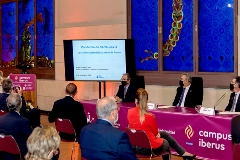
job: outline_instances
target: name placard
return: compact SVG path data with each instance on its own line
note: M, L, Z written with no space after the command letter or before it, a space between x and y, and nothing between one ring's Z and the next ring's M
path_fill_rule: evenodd
M156 109L155 104L153 103L149 103L151 102L147 103L148 109Z
M214 108L210 108L202 107L200 108L200 112L201 114L210 115L215 115L215 113Z

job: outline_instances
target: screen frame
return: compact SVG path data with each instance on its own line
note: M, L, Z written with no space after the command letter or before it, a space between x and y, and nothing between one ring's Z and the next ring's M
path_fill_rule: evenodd
M73 46L72 41L79 41L84 40L82 41L101 40L120 40L124 40L125 44L125 57L126 73L129 73L131 76L132 77L136 76L136 68L135 55L135 51L134 40L132 39L74 39L70 40L63 40L64 56L65 77L65 80L68 81L118 81L121 79L117 80L112 80L104 79L98 80L94 79L84 80L75 80L74 77L74 71L73 52ZM122 74L124 74L123 72Z

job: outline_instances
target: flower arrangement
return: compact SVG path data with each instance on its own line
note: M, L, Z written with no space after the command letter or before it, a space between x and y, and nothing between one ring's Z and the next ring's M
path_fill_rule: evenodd
M32 104L34 103L30 100L27 100L26 103L26 110L27 112L32 109L34 108Z

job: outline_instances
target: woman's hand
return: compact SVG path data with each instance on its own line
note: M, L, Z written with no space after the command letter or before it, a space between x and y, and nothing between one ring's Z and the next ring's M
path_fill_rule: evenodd
M161 138L160 133L158 133L156 137L159 138Z

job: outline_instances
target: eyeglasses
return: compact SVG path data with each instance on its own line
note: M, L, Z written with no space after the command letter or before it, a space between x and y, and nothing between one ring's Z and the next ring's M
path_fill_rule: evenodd
M127 81L129 79L119 79L122 81Z

